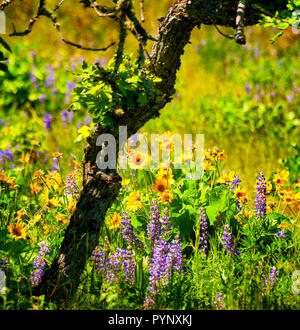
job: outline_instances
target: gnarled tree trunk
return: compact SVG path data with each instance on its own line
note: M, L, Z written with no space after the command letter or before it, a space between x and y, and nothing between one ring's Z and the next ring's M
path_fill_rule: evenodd
M58 297L66 297L77 288L81 275L92 252L98 243L100 229L107 211L118 195L120 187L120 177L115 170L99 170L96 164L96 157L101 148L96 146L97 137L103 133L113 134L117 141L118 131L104 131L98 126L95 132L88 138L85 150L83 178L83 188L75 211L70 220L59 254L43 277L41 283L34 289L33 293L38 295L45 294L48 298L54 295ZM136 108L126 112L122 117L117 120L115 127L127 126L129 136L137 132L149 120L159 116L159 112L170 100L175 91L174 87L176 78L176 73L180 66L181 57L185 47L189 42L192 30L196 27L200 28L201 24L209 25L213 24L235 28L236 20L236 9L239 1L201 0L178 0L169 10L166 16L160 23L157 38L152 50L150 68L151 72L162 79L162 82L158 83L157 87L162 93L163 97L159 98L149 96L148 102L146 106ZM245 25L253 25L257 23L259 18L259 14L250 9L246 10Z

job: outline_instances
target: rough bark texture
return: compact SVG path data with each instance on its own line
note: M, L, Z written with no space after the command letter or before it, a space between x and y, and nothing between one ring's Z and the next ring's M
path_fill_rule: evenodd
M78 286L81 274L85 267L87 261L98 242L100 229L107 211L118 195L120 187L120 178L115 170L100 171L96 164L96 157L101 148L96 146L96 139L102 133L113 133L117 140L118 134L118 125L127 125L129 136L135 133L149 120L159 116L159 112L170 100L175 91L174 87L176 78L176 73L180 66L180 61L186 45L189 41L192 30L196 27L200 28L201 24L210 25L215 24L235 28L237 5L239 1L201 0L179 0L171 7L165 18L160 21L157 39L153 47L151 57L150 70L163 80L157 86L163 96L158 98L156 94L150 97L147 105L127 112L124 116L116 120L116 131L102 132L100 127L89 137L85 152L83 176L83 189L75 211L66 230L60 253L44 276L40 285L36 287L33 293L38 295L45 294L48 298L52 296L66 297ZM258 22L259 16L250 10L246 10L245 25L252 25Z

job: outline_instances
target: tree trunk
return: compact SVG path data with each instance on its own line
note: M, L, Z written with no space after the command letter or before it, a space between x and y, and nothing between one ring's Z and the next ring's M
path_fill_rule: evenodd
M115 131L102 131L101 127L97 127L96 131L89 137L85 151L83 175L83 188L76 210L72 216L63 241L59 255L54 261L49 269L42 278L42 282L32 291L34 295L45 294L48 298L53 296L65 298L77 289L80 277L92 252L98 243L100 229L105 217L106 213L118 195L120 188L120 177L115 170L99 170L96 164L96 157L101 148L96 146L96 138L103 133L111 133L117 138L119 125L127 126L129 136L135 133L149 120L159 116L159 112L170 100L175 91L174 87L176 78L176 73L180 66L180 61L186 45L189 41L192 30L196 27L200 28L201 24L210 25L215 24L235 28L236 14L236 8L239 1L213 0L179 0L169 10L166 16L160 23L157 38L152 50L150 68L151 72L163 79L157 86L163 97L150 96L146 106L136 108L129 111L116 121ZM252 25L258 23L259 15L250 9L246 10L245 25Z

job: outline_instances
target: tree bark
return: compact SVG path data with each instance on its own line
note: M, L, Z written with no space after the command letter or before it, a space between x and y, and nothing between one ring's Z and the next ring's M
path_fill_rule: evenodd
M155 95L149 96L148 102L146 106L136 108L126 112L122 117L116 119L115 129L105 132L98 126L95 132L88 138L85 150L83 177L83 188L76 209L70 220L59 254L43 277L41 282L33 291L34 296L44 294L49 298L54 296L64 298L70 295L78 287L81 275L92 252L98 243L100 229L108 210L118 195L120 188L120 177L115 170L99 170L96 164L96 157L101 148L96 146L96 138L103 133L111 133L117 138L119 125L127 126L129 136L135 133L148 121L159 116L159 112L170 101L175 91L174 87L175 83L177 70L179 69L185 46L189 42L192 30L196 27L200 28L201 24L209 25L213 24L235 28L237 5L239 1L203 0L178 0L169 10L165 18L160 21L158 35L151 54L150 71L163 80L156 85L162 96ZM245 17L245 25L255 25L258 21L259 15L255 12L248 8Z

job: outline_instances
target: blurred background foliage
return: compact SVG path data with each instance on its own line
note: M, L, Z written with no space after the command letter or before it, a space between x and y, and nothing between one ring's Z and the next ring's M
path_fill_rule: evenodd
M159 119L151 120L144 128L144 132L156 133L170 131L177 133L205 133L205 147L217 145L226 150L231 163L224 165L240 174L253 187L253 173L263 169L267 176L284 162L294 172L299 161L297 146L299 130L299 73L299 36L289 30L273 44L269 40L279 32L273 28L250 27L246 29L248 44L242 47L220 35L215 28L202 26L200 30L194 29L190 43L186 48L178 76L174 100L166 106ZM14 118L30 127L30 122L40 126L40 135L45 135L43 118L44 113L50 113L52 120L51 132L45 140L40 138L46 150L50 152L58 150L66 155L81 154L82 147L75 146L73 142L77 135L77 128L84 124L90 124L86 113L74 113L72 121L66 129L61 121L61 112L66 108L71 99L71 91L77 81L73 73L85 59L88 63L97 62L104 66L115 50L114 46L106 52L93 52L81 50L62 43L52 24L43 17L35 25L32 33L25 37L4 38L13 48L13 53L9 58L9 73L0 73L0 92L1 120L14 122ZM57 11L63 37L86 47L103 47L116 40L118 35L118 27L111 18L98 18L92 9L84 9L82 4L67 2ZM14 6L6 8L7 22L7 33L24 30L37 8L38 1L16 1ZM145 27L151 35L156 36L158 23L157 19L164 16L173 1L145 1ZM127 53L137 53L137 43L130 35L126 42ZM231 34L235 32L231 29L221 28L224 33ZM56 0L48 4L49 8L55 8ZM108 5L110 1L102 1L101 4ZM150 41L147 48L151 51L152 44ZM139 14L139 1L135 2ZM2 138L2 144L7 144L7 140Z

